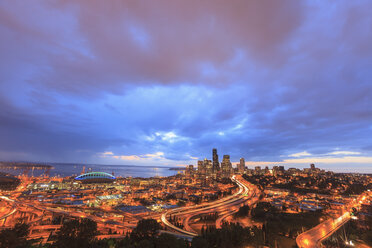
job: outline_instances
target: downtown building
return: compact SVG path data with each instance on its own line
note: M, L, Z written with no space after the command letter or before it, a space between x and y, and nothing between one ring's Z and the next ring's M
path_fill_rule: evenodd
M232 164L230 160L230 155L224 155L221 164L221 178L230 178L232 176L233 172Z
M206 180L224 178L229 178L233 175L234 171L230 159L230 155L224 155L221 163L219 162L217 150L215 147L212 151L212 160L208 160L207 158L198 161L197 172L198 178L202 180ZM244 173L246 167L245 166L245 162L244 158L240 158L240 162L238 165L238 172L242 174Z
M198 163L197 170L198 178L205 181L205 180L209 181L211 179L215 179L219 178L220 172L220 164L218 158L217 150L215 147L212 151L212 160L208 160L206 157L204 160L199 160Z
M219 172L220 168L218 157L217 150L216 148L213 148L212 153L212 158L213 162L212 165L213 173L217 174Z
M239 174L244 174L245 170L245 160L244 158L240 158L240 162L237 167L237 169Z

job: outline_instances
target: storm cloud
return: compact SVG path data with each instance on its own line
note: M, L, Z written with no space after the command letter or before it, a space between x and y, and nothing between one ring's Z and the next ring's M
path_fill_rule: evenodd
M372 171L372 16L372 3L368 1L167 1L56 1L4 1L0 3L0 159L114 164L163 165L187 164L211 155L211 149L216 146L221 154L230 154L235 162L242 156L253 165L263 162L281 163L287 166L306 166L311 162L319 163L322 167L342 171Z

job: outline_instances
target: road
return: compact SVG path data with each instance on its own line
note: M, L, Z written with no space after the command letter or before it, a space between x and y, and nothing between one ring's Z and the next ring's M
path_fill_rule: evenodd
M233 176L232 179L239 187L238 191L234 194L213 202L205 203L190 207L183 207L169 210L165 213L158 217L165 225L169 227L169 232L189 239L198 235L190 226L189 223L190 219L195 216L204 213L211 213L218 212L223 216L217 220L219 225L224 218L238 211L239 207L251 199L257 193L255 188L239 176ZM56 226L45 226L38 224L43 217L45 213L52 213L81 218L88 218L93 220L97 223L99 227L106 228L108 227L113 228L121 233L126 233L126 231L135 227L136 223L132 223L115 220L115 217L107 216L101 217L81 212L85 209L75 209L71 208L67 209L61 209L60 206L56 206L48 204L43 204L36 201L29 202L24 200L20 201L16 199L12 199L6 196L0 196L0 198L7 201L17 207L10 212L9 216L20 210L19 208L27 210L21 210L21 212L27 211L31 216L29 221L34 224L32 226L33 236L41 235L47 237L48 230L55 230ZM168 220L169 215L182 216L184 221L184 229L179 228L170 223ZM8 217L8 213L7 215L2 217Z
M125 232L135 227L135 224L124 223L122 222L116 221L108 217L100 217L93 215L92 215L77 211L66 211L66 210L49 207L43 206L36 203L38 202L29 203L23 202L16 200L11 199L5 196L0 196L0 198L16 204L20 206L24 206L44 212L44 211L53 213L60 214L77 218L87 218L92 220L96 222L103 227L108 226L114 227L117 230L121 230L119 231Z
M335 219L331 218L321 223L315 227L299 235L296 239L297 246L300 248L314 248L321 247L321 242L330 236L341 227L351 219L350 211L347 211ZM362 204L366 197L362 194L353 202L346 207L347 210L351 209L353 207L358 208Z
M335 219L331 218L325 221L313 228L301 234L296 238L296 242L299 248L313 248L320 247L320 245L321 241L333 234L334 232L348 221L350 220L350 214L351 213L347 212Z
M6 219L8 217L14 214L17 210L17 209L15 206L11 211L7 213L0 217L0 220Z
M184 207L170 210L163 214L162 213L161 219L164 224L171 230L185 235L193 236L197 236L199 234L190 227L189 223L191 218L197 215L208 213L213 213L217 212L222 215L223 218L219 218L216 224L220 226L222 220L238 211L239 207L248 201L257 194L257 189L243 179L239 176L233 176L232 180L237 183L239 189L236 193L232 195L213 202L205 203L197 205L190 207ZM183 219L184 229L177 227L168 221L168 217L172 215ZM253 190L249 189L250 186Z

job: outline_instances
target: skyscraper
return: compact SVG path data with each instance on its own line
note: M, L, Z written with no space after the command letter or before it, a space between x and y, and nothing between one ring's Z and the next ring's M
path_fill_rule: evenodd
M261 167L259 166L255 166L254 173L256 175L262 174L261 173Z
M192 177L194 173L194 166L192 165L188 165L186 168L185 173L186 177Z
M245 159L244 158L240 158L240 162L238 166L238 172L242 174L244 173L245 169Z
M220 168L219 163L218 157L217 150L216 148L213 148L212 152L213 168L213 172L216 173L218 172Z
M206 169L204 165L204 163L201 159L199 162L198 160L198 173L201 178L204 178L206 175Z
M211 176L213 171L213 168L212 161L205 158L203 162L204 163L204 167L206 170L206 174L207 176Z
M221 170L222 174L221 172L223 178L229 178L231 176L232 172L232 165L230 161L230 157L229 155L225 155L224 154L223 159L221 163Z

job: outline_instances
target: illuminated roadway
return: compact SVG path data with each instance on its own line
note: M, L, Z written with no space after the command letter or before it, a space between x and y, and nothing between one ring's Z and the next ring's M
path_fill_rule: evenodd
M247 186L248 184L245 180L237 179L237 176L233 176L231 179L236 182L239 188L238 192L232 195L213 202L206 203L189 207L183 207L170 210L161 215L161 220L170 230L178 232L182 234L187 235L192 237L198 235L189 225L189 221L193 216L205 213L213 213L215 212L224 213L224 218L236 212L242 204L249 200L252 197L256 195L256 190L253 190L249 196L250 190ZM183 216L184 218L183 223L184 229L178 227L174 225L168 221L168 215L179 216Z
M11 211L8 213L0 217L0 220L2 220L14 214L17 210L17 208L13 208L12 211Z
M216 201L193 206L191 207L183 207L170 210L158 217L168 228L170 233L186 238L190 238L198 235L189 225L189 221L194 216L204 213L219 212L224 218L236 212L242 204L246 202L256 194L256 190L250 190L247 186L251 187L251 185L244 180L242 180L240 176L233 176L232 179L239 187L238 191L232 195L226 197ZM9 202L15 206L10 213L2 216L1 218L5 218L13 214L18 211L20 207L31 208L38 211L31 212L33 215L32 222L29 220L30 223L34 223L31 228L31 229L37 233L29 233L33 237L39 236L45 238L49 236L47 231L54 230L60 226L57 225L40 225L36 224L44 217L44 212L48 212L81 218L88 218L93 220L103 227L109 226L125 231L135 227L135 223L124 223L121 221L115 221L113 217L100 217L81 212L76 209L61 209L50 206L45 206L37 202L20 201L11 199L6 196L0 196L0 198ZM175 215L184 217L184 229L179 228L170 223L167 218L170 215ZM217 224L222 220L220 217Z
M347 212L334 220L333 218L327 220L313 228L301 234L296 238L296 242L299 247L300 248L310 248L320 247L320 242L331 235L333 233L350 219L350 215L349 212Z
M1 216L0 215L0 220L4 220L4 221L3 225L4 224L7 218L12 215L17 211L17 207L15 202L10 200L9 198L10 201L8 201L5 196L5 198L2 196L0 196L0 199L6 200L6 201L11 202L9 203L13 206L12 207L8 212Z
M127 230L135 227L135 224L124 223L116 221L111 220L107 218L103 218L96 216L77 211L67 211L65 210L48 207L37 205L35 203L31 204L14 200L9 198L5 196L0 196L0 198L16 204L25 206L42 211L47 211L49 212L61 214L78 218L88 218L94 221L98 224L106 225L110 225L121 229ZM45 229L41 226L38 226L41 228L37 228L33 227L33 229ZM10 215L17 211L15 209L8 215ZM111 223L107 223L110 222L111 221Z
M342 226L350 220L351 216L349 210L337 218L336 219L330 218L320 224L309 230L301 234L296 238L296 242L299 248L314 248L321 247L321 242L330 236ZM362 204L366 197L361 195L356 201L355 203L347 208L348 210L352 207L357 207Z

